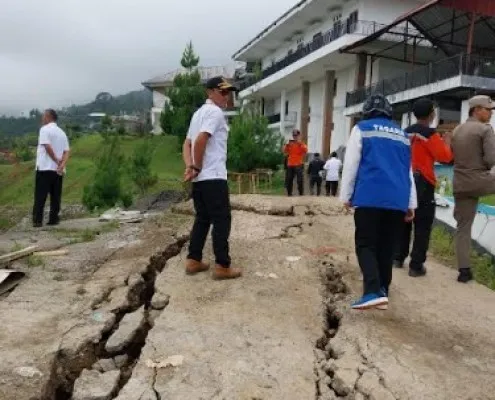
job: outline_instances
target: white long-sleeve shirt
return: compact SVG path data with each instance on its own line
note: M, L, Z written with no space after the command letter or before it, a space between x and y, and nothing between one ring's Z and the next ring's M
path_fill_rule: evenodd
M340 198L343 203L349 203L353 196L358 172L362 156L362 132L357 124L352 131L347 145L342 176ZM410 168L410 176L411 186L409 204L409 209L417 209L417 195L415 183L412 171Z

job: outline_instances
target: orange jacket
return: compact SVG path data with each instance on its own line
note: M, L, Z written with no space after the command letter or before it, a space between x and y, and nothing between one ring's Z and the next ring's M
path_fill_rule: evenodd
M290 167L300 166L304 164L304 159L308 151L307 146L303 143L292 140L287 143L284 148L284 152L288 157L287 166Z
M420 124L415 124L405 130L408 134L411 142L412 156L412 168L413 172L419 172L428 182L434 186L436 185L436 178L434 168L435 162L446 163L451 163L453 160L453 153L450 147L445 143L440 135L433 129Z

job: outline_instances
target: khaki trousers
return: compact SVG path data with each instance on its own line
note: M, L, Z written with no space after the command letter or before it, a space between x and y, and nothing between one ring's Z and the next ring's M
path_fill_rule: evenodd
M454 217L457 222L457 227L455 237L455 242L457 262L457 268L471 268L471 263L470 257L471 249L471 243L472 237L471 235L472 227L477 211L479 198L475 197L455 197L455 202Z

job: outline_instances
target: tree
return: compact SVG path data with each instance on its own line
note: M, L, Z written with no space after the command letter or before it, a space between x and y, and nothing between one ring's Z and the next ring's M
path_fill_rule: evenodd
M113 135L109 140L108 144L105 145L101 154L97 161L95 174L91 184L84 187L83 198L82 200L84 205L88 210L92 211L96 209L104 209L113 207L121 202L125 208L132 204L132 196L124 191L122 185L122 178L124 158L120 151L119 140L118 136Z
M132 180L139 190L142 195L146 194L147 191L157 183L158 177L152 173L151 166L154 150L153 144L150 139L146 140L135 148L133 155L130 160L130 170L129 172Z
M27 136L23 136L25 137L20 137L15 139L14 144L14 155L17 160L21 162L29 161L35 158L34 152L30 146L29 140Z
M249 172L258 168L269 168L275 170L283 163L283 155L280 150L283 144L283 138L278 131L271 130L268 126L268 120L258 112L248 108L244 110L237 116L232 121L229 134L228 147L228 155L227 164L229 169L240 173Z
M201 77L196 68L199 63L199 58L194 53L192 43L189 43L183 53L181 64L188 71L176 75L173 82L173 86L166 93L169 100L166 104L160 118L161 127L164 133L179 137L179 146L181 148L187 132L190 120L195 111L203 104L206 99L206 94L201 82Z
M122 123L121 122L118 126L116 131L117 135L121 136L125 136L127 132L126 131L125 125Z
M190 72L191 72L193 68L197 67L199 64L200 58L195 54L192 42L191 40L186 46L182 56L181 63L182 67L186 69Z

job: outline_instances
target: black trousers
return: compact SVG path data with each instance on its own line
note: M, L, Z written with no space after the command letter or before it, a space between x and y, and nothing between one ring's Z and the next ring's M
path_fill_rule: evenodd
M303 182L304 169L303 165L299 166L291 166L287 167L286 176L286 187L288 195L292 197L293 191L293 183L295 176L297 179L297 183L299 195L303 196L304 192L304 180Z
M360 268L363 274L364 288L364 294L379 293L381 288L388 289L392 280L392 271L394 256L394 244L396 240L397 234L403 225L405 213L400 211L372 208L357 208L354 215L355 221L355 242L356 252Z
M319 197L321 194L322 182L322 178L319 176L311 176L310 179L310 189L311 195L314 195L315 194L314 189L316 185L316 193Z
M402 264L409 255L411 238L414 229L414 236L412 250L410 254L411 256L410 268L418 270L422 270L427 257L432 229L435 216L436 205L434 195L434 186L427 181L419 174L415 174L415 180L418 199L418 207L415 213L415 220L411 223L404 223L402 229L402 235L398 237L397 251L395 259Z
M339 183L338 181L326 181L326 195L330 197L330 193L334 198L337 194Z
M212 233L213 248L215 257L216 264L225 267L229 267L231 263L229 252L229 239L231 228L231 209L229 197L228 182L225 180L210 180L206 181L198 182L193 183L192 194L196 215L191 235L188 258L198 261L202 261L205 242L211 225L213 226Z
M56 171L36 171L35 182L35 196L33 210L33 224L43 224L44 209L48 194L50 195L50 206L49 223L59 223L59 215L61 203L63 180L63 176L59 175Z

